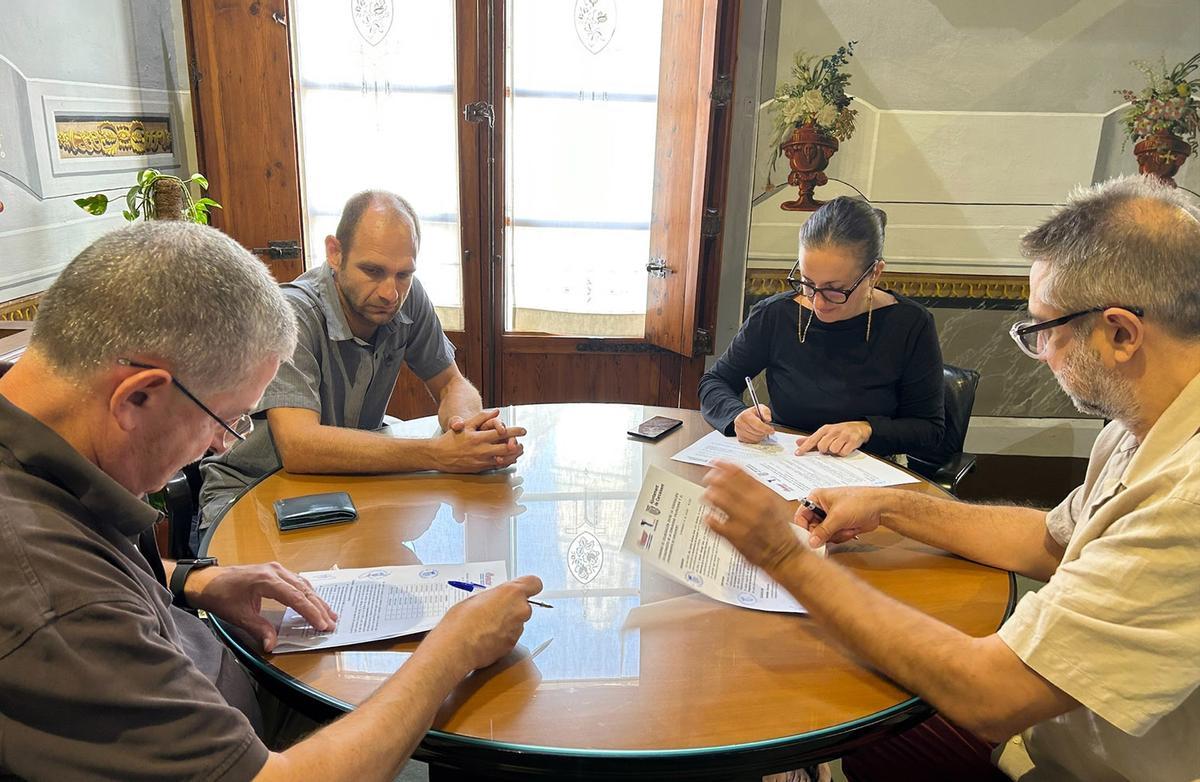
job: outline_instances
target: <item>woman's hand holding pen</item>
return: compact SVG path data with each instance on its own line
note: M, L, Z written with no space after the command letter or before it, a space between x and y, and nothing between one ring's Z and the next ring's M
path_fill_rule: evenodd
M740 442L751 443L758 443L774 434L774 428L770 426L771 416L770 409L759 402L751 377L746 376L744 380L751 403L751 406L738 415L734 421L735 434Z
M816 548L829 543L841 543L877 528L881 521L884 494L889 490L869 488L814 489L801 504L795 514L795 522L810 532L809 545Z
M770 425L771 417L771 410L765 405L760 404L744 409L734 420L734 428L737 439L741 442L748 443L757 443L774 434L776 430Z

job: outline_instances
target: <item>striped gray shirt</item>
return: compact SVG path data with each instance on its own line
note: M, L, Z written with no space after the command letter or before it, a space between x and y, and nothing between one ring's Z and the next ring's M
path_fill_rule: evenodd
M409 294L393 320L379 327L371 344L354 337L344 314L330 267L324 264L281 286L298 319L299 337L294 356L281 365L255 413L255 428L244 442L237 443L224 454L207 458L201 467L204 483L201 492L202 530L218 519L247 486L281 466L264 412L276 407L303 408L319 412L320 424L368 430L380 428L388 401L404 362L424 381L445 370L454 361L454 348L444 334L431 303L419 280L414 278Z

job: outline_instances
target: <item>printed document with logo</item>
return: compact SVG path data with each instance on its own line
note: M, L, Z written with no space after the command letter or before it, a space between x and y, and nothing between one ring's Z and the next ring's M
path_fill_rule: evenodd
M336 629L329 632L318 632L290 607L284 612L274 653L281 653L338 647L418 633L431 630L451 607L472 594L448 585L450 579L490 586L507 581L506 563L501 561L475 563L398 566L305 572L300 574L308 579L316 592L339 616Z
M700 593L725 603L765 611L803 613L805 609L785 590L758 568L750 563L727 541L711 530L704 521L711 508L702 499L704 488L652 465L647 473L623 543L624 549L638 555L649 565ZM807 545L807 536L796 526L797 537Z
M762 443L748 444L714 431L674 455L673 460L705 466L718 459L739 464L750 474L788 500L797 500L807 496L813 489L846 486L886 486L917 482L916 478L885 461L877 459L857 450L846 456L833 456L812 452L796 456L796 443L804 437L777 432Z

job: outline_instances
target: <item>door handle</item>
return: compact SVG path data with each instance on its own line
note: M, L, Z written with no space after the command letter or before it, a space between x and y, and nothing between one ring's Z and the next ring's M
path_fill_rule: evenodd
M269 241L267 248L253 248L252 252L260 255L264 255L271 259L291 259L300 257L300 247L298 242L294 240L288 241Z
M673 273L673 270L667 266L665 259L661 257L652 257L646 266L646 270L652 277L665 278L668 274Z

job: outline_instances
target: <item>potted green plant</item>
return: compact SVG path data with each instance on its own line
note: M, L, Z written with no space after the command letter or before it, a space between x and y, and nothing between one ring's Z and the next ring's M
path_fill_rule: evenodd
M1134 149L1141 174L1152 174L1174 186L1174 176L1190 154L1197 153L1197 138L1200 126L1200 76L1195 75L1200 66L1200 52L1188 59L1168 70L1164 59L1154 66L1143 62L1132 63L1146 76L1147 84L1139 94L1127 89L1117 91L1130 105L1123 118L1128 140L1135 142Z
M202 190L208 189L208 181L201 173L195 173L186 180L152 169L145 169L138 174L137 182L126 194L126 208L123 212L125 219L131 222L140 218L145 220L156 219L161 220L182 219L206 225L209 220L209 208L222 208L215 200L205 197L194 199L188 184L195 184ZM105 213L110 202L106 194L100 193L88 197L75 199L75 203L90 214L101 215Z
M768 108L774 117L773 144L777 149L773 162L781 152L787 157L790 169L788 184L799 187L799 199L783 203L780 208L791 211L813 211L824 202L813 199L814 188L829 182L824 170L841 142L853 136L856 111L850 107L851 97L845 92L851 76L843 70L849 63L856 41L850 41L832 54L819 58L801 51L795 53L792 69L793 80L780 85Z

